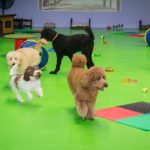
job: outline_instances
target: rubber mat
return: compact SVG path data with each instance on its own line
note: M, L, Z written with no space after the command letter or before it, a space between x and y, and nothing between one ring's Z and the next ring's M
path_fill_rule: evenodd
M142 115L131 117L119 120L116 121L116 122L127 125L132 127L141 129L146 131L150 131L150 114L142 114Z
M141 114L141 113L125 109L118 107L111 107L113 108L109 108L98 110L95 111L95 116L97 116L101 117L111 120L115 121L113 120L117 120L130 117L132 116L136 116Z
M150 113L150 103L144 102L139 102L135 103L129 104L119 106L119 107L130 110L135 111L141 113Z
M129 34L128 36L134 37L143 38L144 36L144 34Z

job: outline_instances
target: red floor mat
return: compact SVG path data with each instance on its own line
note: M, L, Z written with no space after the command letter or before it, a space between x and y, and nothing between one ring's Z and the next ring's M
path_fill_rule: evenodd
M143 38L144 36L144 34L130 34L127 36L136 37Z
M116 120L117 120L130 117L140 115L141 113L133 111L118 107L112 107L110 108L103 109L97 110L95 112L95 116L103 117L104 118L115 121Z

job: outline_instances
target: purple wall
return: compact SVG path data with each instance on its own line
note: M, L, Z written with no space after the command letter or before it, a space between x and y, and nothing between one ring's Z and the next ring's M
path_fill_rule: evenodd
M91 23L92 27L98 28L105 27L109 25L118 24L123 24L127 28L138 28L138 23L139 19L143 20L144 24L150 24L150 0L121 0L121 8L120 12L103 12L79 11L50 11L40 11L38 7L38 0L15 0L15 2L13 6L9 9L5 11L5 14L11 14L9 13L17 14L16 18L32 18L33 20L33 26L36 27L41 27L43 26L45 22L54 22L56 23L56 27L69 27L70 21L70 19L72 16L76 23L83 23L87 22L89 17L91 18Z

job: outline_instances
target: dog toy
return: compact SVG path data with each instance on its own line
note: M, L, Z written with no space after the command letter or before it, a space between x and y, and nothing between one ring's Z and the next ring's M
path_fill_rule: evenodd
M129 81L133 83L137 83L138 81L139 80L129 79Z
M113 72L115 70L111 67L108 67L104 70L108 72Z
M103 40L103 44L108 44L108 41L107 40Z
M123 79L122 82L125 83L137 83L139 81L137 80L132 79L128 78L125 78L127 79Z
M144 93L147 93L148 92L148 88L145 87L142 89Z

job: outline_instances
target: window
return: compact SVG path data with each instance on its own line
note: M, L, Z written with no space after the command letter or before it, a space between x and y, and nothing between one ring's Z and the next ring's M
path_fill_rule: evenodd
M41 10L80 10L97 11L119 11L120 9L120 0L39 0L39 1L40 6L39 4Z

